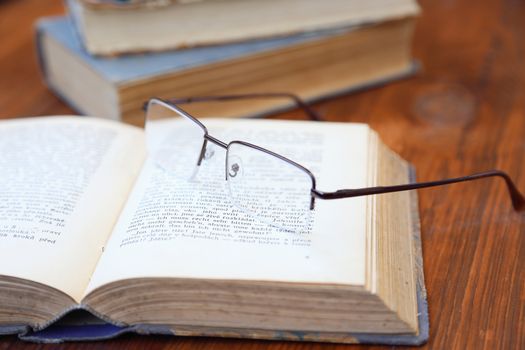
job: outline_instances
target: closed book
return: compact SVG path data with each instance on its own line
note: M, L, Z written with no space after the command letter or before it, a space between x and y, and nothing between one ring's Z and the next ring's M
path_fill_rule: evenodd
M206 45L220 45L228 43L257 39L283 36L355 26L414 16L420 11L416 0L376 0L372 1L354 0L267 0L263 1L243 0L143 1L67 0L69 11L88 51L96 55L115 55L132 52L158 51Z
M358 89L372 86L409 75L415 71L410 46L415 17L409 16L404 18L373 24L363 27L353 27L231 44L109 58L93 57L85 51L68 16L41 20L37 25L37 44L42 72L48 86L81 114L93 115L138 124L142 123L144 102L153 96L164 98L236 93L277 92L292 92L307 100L312 101ZM204 104L194 111L199 116L235 117L262 114L291 107L289 101L271 100L261 100L236 104L222 104L212 108Z

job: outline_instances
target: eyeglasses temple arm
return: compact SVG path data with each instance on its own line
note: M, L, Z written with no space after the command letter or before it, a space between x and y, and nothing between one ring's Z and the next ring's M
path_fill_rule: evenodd
M521 211L525 209L525 197L520 193L508 174L499 170L491 170L484 172L478 173L462 177L446 179L437 181L424 182L407 184L390 186L384 186L364 188L354 189L344 189L333 192L324 192L314 189L312 190L312 194L315 198L326 199L337 199L355 197L368 195L389 193L439 186L455 183L475 180L490 177L501 177L505 180L512 202L513 207L517 211Z
M178 98L168 99L167 102L174 104L181 104L201 102L219 101L228 101L246 99L251 99L286 98L293 100L296 106L304 111L307 116L312 120L317 121L323 121L322 117L304 101L296 95L289 93L253 93L251 94L220 95L214 96L199 96L183 98Z

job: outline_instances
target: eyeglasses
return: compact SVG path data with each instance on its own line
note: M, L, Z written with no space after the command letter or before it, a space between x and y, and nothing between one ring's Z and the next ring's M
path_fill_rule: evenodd
M257 219L270 225L289 232L303 232L311 225L316 199L327 200L347 198L411 190L444 185L490 177L500 177L504 179L510 195L514 209L518 211L525 208L525 199L505 172L498 170L492 170L466 176L435 181L353 189L343 189L332 192L322 191L316 188L316 179L312 172L305 167L279 154L259 146L243 141L236 140L226 143L210 135L206 127L197 119L176 105L186 103L248 99L288 98L304 111L311 120L322 121L319 115L295 95L283 93L257 94L195 97L180 99L164 100L153 98L146 104L146 134L153 133L155 129L169 127L170 131L169 136L156 150L153 157L157 165L181 179L188 181L194 180L202 163L213 156L212 144L226 150L225 177L229 194L233 205Z

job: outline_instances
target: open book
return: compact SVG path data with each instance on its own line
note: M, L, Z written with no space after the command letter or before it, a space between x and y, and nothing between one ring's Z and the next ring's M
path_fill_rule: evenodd
M258 221L231 205L224 179L224 152L219 150L201 165L195 181L182 181L158 165L149 157L156 149L147 149L143 129L97 118L48 117L1 121L0 127L0 333L38 333L72 310L86 310L113 326L142 332L348 342L420 343L425 340L426 308L418 298L424 297L417 227L417 202L409 192L317 202L310 231L299 234L279 229ZM241 139L280 153L306 166L316 174L319 189L330 190L409 182L409 165L382 144L375 133L365 124L212 119L204 121L210 132L225 141Z

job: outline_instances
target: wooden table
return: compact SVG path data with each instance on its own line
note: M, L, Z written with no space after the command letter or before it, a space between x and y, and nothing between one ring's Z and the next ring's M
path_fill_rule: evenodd
M324 102L316 106L329 120L363 122L369 123L389 146L417 167L419 181L455 176L495 168L507 171L516 181L521 190L525 192L525 1L421 1L423 13L418 22L414 43L414 55L423 63L424 69L417 77L380 88ZM430 311L430 333L429 348L486 348L525 349L525 215L513 212L503 181L482 180L476 183L458 184L445 188L420 190L420 207L426 281ZM73 112L45 88L38 71L33 40L33 22L39 17L63 13L62 1L22 0L0 0L0 118L39 115L68 114ZM202 348L225 349L247 348L252 349L336 349L346 345L241 340L231 339L146 336L126 336L115 340L105 342L65 344L54 348L119 348L190 349ZM21 343L13 336L0 338L0 349L24 347L37 349L39 345ZM297 117L299 113L290 113L285 117Z

